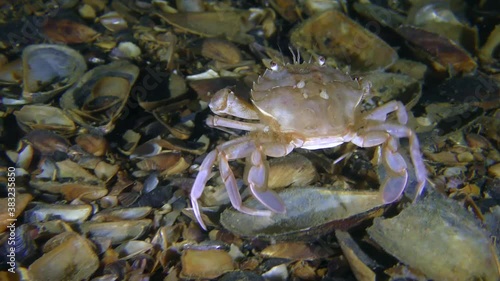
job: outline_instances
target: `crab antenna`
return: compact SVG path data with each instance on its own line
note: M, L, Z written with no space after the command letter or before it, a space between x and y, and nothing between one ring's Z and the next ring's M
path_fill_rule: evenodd
M278 45L278 49L281 57L281 62L284 66L285 63L285 60L283 50L282 52L281 46Z
M288 46L289 50L290 51L292 55L293 63L295 64L297 63L296 58L296 56L294 52L292 47L290 46Z

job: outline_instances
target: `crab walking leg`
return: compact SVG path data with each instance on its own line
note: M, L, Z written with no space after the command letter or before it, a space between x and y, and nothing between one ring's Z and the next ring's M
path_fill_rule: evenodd
M361 134L355 136L351 141L354 144L359 147L372 147L380 145L386 142L389 137L388 133L384 131L367 131L369 132L364 132Z
M221 117L216 115L214 116L208 116L206 120L206 124L210 127L217 128L227 128L238 129L242 130L249 131L263 130L265 128L265 124L244 122L227 118Z
M218 157L220 157L221 153L227 150L231 150L236 159L239 158L243 158L250 154L255 147L249 137L245 136L230 141L220 145L215 149L208 154L207 155L200 166L198 174L191 190L190 196L193 210L196 218L202 227L202 228L206 230L206 226L202 220L199 205L197 201L201 196L208 180L213 166Z
M199 172L192 187L190 195L191 202L194 213L197 220L204 230L208 230L202 219L200 209L197 201L201 196L206 184L208 180L213 166L217 158L218 150L213 150L206 156L200 167Z
M416 190L417 191L414 200L418 198L424 190L427 177L427 173L420 150L419 141L414 132L410 130L411 137L409 138L410 142L410 153L415 169L416 176L418 184Z
M408 174L406 170L407 168L406 164L402 156L397 152L398 148L397 140L391 136L387 131L368 131L352 139L351 142L361 147L371 147L383 144L382 153L383 163L386 168L388 175L381 184L382 195L384 202L391 203L399 199L407 183Z
M396 112L398 122L403 125L407 123L408 119L408 116L405 107L402 102L398 101L391 101L375 109L365 117L366 119L373 120L382 121L382 122L386 121L387 117L387 115L393 112Z
M269 166L261 147L253 152L250 157L251 166L248 172L247 179L250 189L255 198L256 198L265 206L272 211L278 213L285 213L285 205L282 199L272 190L268 190L267 185L268 180Z
M243 157L234 158L230 157L224 152L219 153L220 161L219 168L221 175L222 179L224 183L230 199L232 205L235 209L239 211L250 215L265 216L269 216L273 213L267 210L258 210L247 207L243 205L241 196L239 192L235 177L231 169L230 169L228 161Z
M403 138L405 137L409 139L410 154L415 171L415 175L417 180L416 195L415 199L419 197L423 190L425 186L427 174L423 160L420 151L420 147L418 139L415 133L411 130L405 126L396 124L380 124L366 129L372 131L385 131L393 137L398 138Z

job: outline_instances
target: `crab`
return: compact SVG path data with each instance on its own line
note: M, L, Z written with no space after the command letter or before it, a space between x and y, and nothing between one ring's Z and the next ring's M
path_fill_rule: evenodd
M388 174L381 184L381 196L384 203L393 203L401 198L408 181L408 165L399 151L399 138L408 138L410 154L417 182L416 193L418 198L425 185L426 173L416 133L406 126L408 116L404 105L399 101L390 101L368 112L362 110L361 103L370 91L370 83L361 79L354 79L337 69L325 65L324 59L320 58L317 63L296 63L280 65L272 61L268 70L254 82L251 93L251 104L238 97L228 88L217 91L208 105L215 115L209 116L206 121L208 126L223 129L227 128L248 131L246 135L233 139L219 145L207 155L200 166L190 194L193 211L200 225L206 230L206 226L202 219L198 201L212 173L212 168L218 160L220 174L232 205L238 211L252 215L267 216L273 213L284 213L286 209L283 201L275 192L267 188L268 168L267 157L282 157L290 153L296 148L312 150L330 148L349 142L361 147L370 147L381 146L381 162ZM243 205L236 179L229 165L229 161L246 158L245 180L252 194L267 210L253 209ZM227 115L241 119L223 117ZM388 118L394 113L396 118Z

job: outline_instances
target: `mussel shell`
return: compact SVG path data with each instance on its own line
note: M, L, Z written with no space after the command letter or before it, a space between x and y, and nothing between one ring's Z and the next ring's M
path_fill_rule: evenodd
M140 220L117 221L109 222L98 222L92 221L86 222L81 224L80 228L82 232L92 238L100 237L104 237L110 239L113 245L121 243L125 241L137 239L145 234L149 229L151 227L152 221L148 219L144 219Z
M52 220L62 220L68 222L82 222L86 220L91 215L92 209L92 205L54 205L42 203L38 203L37 206L25 212L25 219L29 222L40 222Z
M499 280L497 264L498 258L495 252L495 247L491 240L492 234L485 230L478 219L470 212L455 201L431 190L429 195L404 209L400 214L391 218L376 218L372 226L367 229L370 238L388 253L395 257L401 262L420 272L424 272L428 280ZM441 270L444 268L449 268L454 270Z
M18 111L14 112L19 127L25 132L29 132L35 130L50 130L65 136L71 136L76 131L76 127L73 121L67 116L64 113L61 109L47 105L25 105Z
M381 69L385 69L394 63L398 57L396 51L381 39L342 13L334 10L330 10L306 20L292 31L290 38L292 44L299 49L305 49L324 56L333 58L343 64L350 65L353 71L368 71Z
M451 72L456 73L471 73L477 68L477 64L471 56L461 47L451 40L436 33L427 31L423 29L416 27L404 25L399 27L397 31L410 45L416 56L420 57L428 62L434 69L437 73L447 73Z
M42 103L51 99L58 93L69 87L82 77L87 68L84 58L80 53L69 47L62 45L41 44L37 45L31 45L25 48L22 55L23 67L23 99L29 102L38 103Z
M369 3L361 3L357 2L353 4L353 9L362 16L368 19L373 20L382 25L390 28L394 30L405 22L405 17L392 10L373 4Z
M116 61L106 65L99 66L84 74L80 81L70 89L63 94L60 100L60 105L76 123L98 133L108 133L113 129L114 123L121 113L128 99L131 88L137 78L139 71L138 67L126 61Z
M32 259L37 252L37 246L33 238L35 232L33 231L34 227L29 224L23 224L17 227L16 227L13 233L9 233L9 240L7 241L8 236L4 236L0 241L0 250L1 256L0 261L0 265L7 263L10 259L8 255L15 251L15 258L16 262L20 263L24 263ZM12 231L13 229L9 230Z
M274 214L270 217L256 216L245 214L231 208L224 211L221 215L221 223L225 228L238 235L246 237L257 237L263 239L284 240L313 239L337 229L346 230L365 220L383 214L385 205L379 192L334 190L325 188L313 187L302 187L298 188L289 188L279 193L286 207L286 214ZM254 209L262 209L263 207L256 199L252 198L243 204Z
M264 10L255 9L251 10L235 10L210 12L188 13L166 13L162 12L154 14L175 27L187 32L208 37L225 37L229 40L237 43L248 44L254 41L254 38L246 33L250 30L255 27L259 20L262 20L266 13L272 13L272 10Z
M93 244L85 238L73 232L64 232L52 238L44 246L48 249L47 244L51 245L50 251L46 249L46 253L30 265L29 270L30 275L37 278L33 280L88 280L93 273L99 268L99 259L92 246Z

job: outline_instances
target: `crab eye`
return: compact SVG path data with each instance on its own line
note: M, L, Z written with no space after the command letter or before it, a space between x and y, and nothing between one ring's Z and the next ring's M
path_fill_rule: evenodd
M325 57L321 56L318 58L318 64L321 66L325 65L326 61Z
M279 68L277 63L273 61L271 61L270 65L270 69L273 71L278 71L278 67Z

